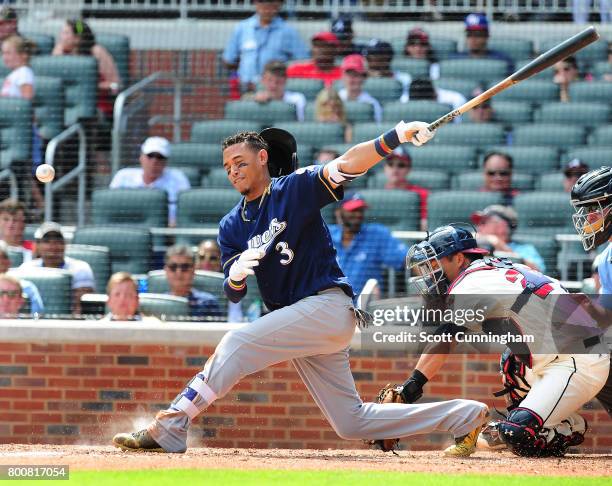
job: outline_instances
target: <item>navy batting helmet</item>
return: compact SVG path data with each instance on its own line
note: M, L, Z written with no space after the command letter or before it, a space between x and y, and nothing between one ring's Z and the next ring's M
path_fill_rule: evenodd
M268 143L268 169L271 177L278 177L290 174L296 170L298 166L297 147L296 141L292 134L285 130L277 128L266 128L259 135Z

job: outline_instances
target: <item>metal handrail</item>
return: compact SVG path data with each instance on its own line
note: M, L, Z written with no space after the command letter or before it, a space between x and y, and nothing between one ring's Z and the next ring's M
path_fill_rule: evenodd
M15 200L19 199L18 198L18 186L15 174L10 168L6 168L0 171L0 180L9 179L10 189L10 197Z
M85 132L80 123L75 123L49 141L45 154L45 162L53 167L55 158L56 151L59 145L71 137L76 133L79 139L78 152L78 162L76 166L61 178L45 185L45 221L53 221L53 194L56 190L60 189L76 177L78 177L77 216L77 225L82 226L85 220L85 203L86 181L86 137Z

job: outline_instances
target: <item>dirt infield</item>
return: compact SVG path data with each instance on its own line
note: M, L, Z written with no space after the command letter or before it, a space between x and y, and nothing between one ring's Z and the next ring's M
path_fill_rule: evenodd
M0 446L0 464L17 464L21 465L38 464L55 465L68 464L72 470L176 469L188 468L207 469L280 469L311 470L378 470L412 472L497 474L519 474L543 476L605 476L609 474L612 463L612 455L569 455L565 458L533 459L519 458L505 452L479 452L467 459L451 459L443 457L440 452L422 452L400 451L398 456L377 451L361 450L336 450L218 449L195 448L182 455L147 453L126 453L109 446L77 446L9 444Z

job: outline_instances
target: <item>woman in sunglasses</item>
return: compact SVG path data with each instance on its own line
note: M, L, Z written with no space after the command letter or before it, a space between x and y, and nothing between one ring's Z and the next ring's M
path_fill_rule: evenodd
M554 76L553 77L553 82L559 85L560 95L560 102L566 102L570 101L569 96L569 87L572 82L579 81L581 78L575 56L570 56L556 63L553 67Z

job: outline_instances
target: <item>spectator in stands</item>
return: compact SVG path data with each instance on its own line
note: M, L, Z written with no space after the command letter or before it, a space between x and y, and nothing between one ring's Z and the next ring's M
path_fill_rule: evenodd
M72 277L72 309L75 314L80 314L80 299L83 294L94 292L95 281L92 269L87 262L73 258L65 256L65 239L60 225L54 222L44 222L36 231L34 235L36 242L36 252L41 257L24 263L18 268L24 270L32 270L40 268L47 268L62 269L68 271Z
M2 97L9 97L26 99L31 100L34 95L34 89L35 79L34 74L29 65L30 57L33 50L33 46L29 40L17 35L12 35L2 40L2 59L5 66L11 71L4 80L1 91Z
M574 158L567 163L563 170L564 176L563 184L563 188L565 192L570 193L572 188L578 179L583 175L590 171L590 169L588 165L580 159Z
M254 91L262 73L263 67L269 62L273 60L284 62L308 58L308 51L298 32L278 15L283 0L254 0L255 14L239 23L236 27L223 53L223 61L228 68L233 70L238 69L238 77L244 91Z
M349 101L355 101L369 104L373 107L374 120L378 123L382 123L382 107L379 102L362 88L367 77L366 63L364 57L358 54L353 54L344 58L341 65L343 86L338 93L340 97L344 102Z
M317 96L315 100L315 120L319 122L328 123L342 123L345 127L345 142L350 142L352 135L352 127L347 123L344 105L343 101L335 90L331 88L324 88Z
M25 206L22 202L9 198L4 200L0 204L0 237L8 246L11 251L22 253L22 258L23 262L29 262L32 258L32 252L34 245L32 241L24 239L24 232L27 215Z
M385 158L384 172L386 177L385 189L392 189L403 190L418 193L420 200L420 205L421 225L422 229L426 229L427 219L427 200L429 192L426 188L412 184L408 180L412 161L409 155L399 147L393 151L390 155Z
M340 15L340 16L332 20L331 31L338 38L339 44L337 55L343 57L353 54L361 54L365 46L353 43L353 39L354 35L352 27L352 20L350 16Z
M561 102L566 102L570 101L569 94L569 88L570 84L580 80L580 75L576 59L574 56L570 56L556 63L553 67L554 76L553 77L553 82L559 85L560 99Z
M491 104L491 98L470 109L468 113L469 121L475 123L488 123L493 121L494 116L494 112L493 108ZM472 93L472 98L480 95L483 91L481 87L475 89Z
M4 274L0 274L0 318L10 318L18 317L19 311L25 302L22 293L22 288L19 280L11 276Z
M311 51L312 59L300 62L296 62L288 67L287 72L288 77L293 78L300 78L319 79L325 82L325 87L331 87L332 83L340 79L342 74L340 67L335 65L335 58L339 44L338 39L335 34L328 32L319 32L312 37L311 42Z
M139 311L139 298L137 286L130 273L121 271L113 274L108 281L106 291L108 298L106 306L110 310L103 320L118 321L141 321L142 317Z
M401 101L406 103L410 100L430 100L449 105L454 109L456 109L466 102L466 98L460 93L456 91L439 88L435 88L431 80L427 78L422 78L420 79L414 79L410 84L408 92L406 96L402 96ZM453 121L458 123L463 119L460 117L456 117Z
M514 198L519 192L511 186L512 180L513 160L510 155L500 152L490 152L484 156L483 171L484 184L480 191L491 192L498 192L502 193L502 200L504 205L511 205Z
M324 147L324 148L318 150L315 156L314 160L314 164L319 165L325 164L337 158L341 155L338 151Z
M506 62L508 75L514 71L514 62L509 56L502 52L492 50L488 48L489 31L488 20L484 13L471 13L465 17L465 50L455 55L454 57L463 58L471 58L476 59L480 58L493 59L497 59Z
M390 232L385 226L375 223L364 223L365 213L368 206L365 200L358 194L354 194L341 201L338 215L341 225L330 225L329 229L336 252L339 264L357 294L361 292L368 279L375 278L380 284L382 280L384 267L391 267L399 270L403 269L407 249L405 245L391 236Z
M176 221L176 205L179 192L191 189L189 181L185 175L178 169L167 167L167 162L170 155L170 143L164 137L148 137L141 146L140 168L125 168L118 171L110 183L110 189L123 188L149 188L165 190L168 196L168 221L170 226L174 226Z
M44 304L41 296L36 286L28 280L20 279L20 283L22 288L23 293L27 296L30 303L30 312L33 314L37 313L40 314L44 312ZM4 241L0 241L0 274L5 274L10 271L11 263L9 256L9 247Z
M434 80L438 79L440 76L440 69L438 60L430 43L429 36L423 29L417 27L409 31L404 48L404 55L407 57L417 59L426 59L430 64L429 77Z
M209 293L193 288L193 283L195 275L195 257L191 248L185 245L174 245L167 250L165 257L165 264L164 268L170 289L168 294L184 297L188 299L192 317L219 316L223 315L218 301L216 297Z
M513 233L517 227L518 223L518 217L516 211L512 208L508 206L498 205L491 205L480 211L473 213L471 217L472 222L476 224L477 232L476 238L485 242L492 246L495 254L522 260L523 263L533 269L543 272L546 270L545 263L535 247L531 244L512 242Z
M303 121L306 102L306 98L302 93L285 90L287 79L287 69L285 64L279 61L270 61L264 68L261 84L264 88L255 93L246 93L242 99L251 99L259 103L267 103L273 100L280 101L294 105L296 110L296 116L298 121Z
M0 9L0 43L6 39L11 36L15 35L19 35L18 28L18 19L16 11L12 8L7 5L3 5Z
M394 78L402 85L402 97L407 96L409 86L412 78L409 74L391 70L391 62L394 55L394 51L390 43L377 39L372 39L366 46L364 51L368 67L368 76L373 78L377 77L386 78Z

